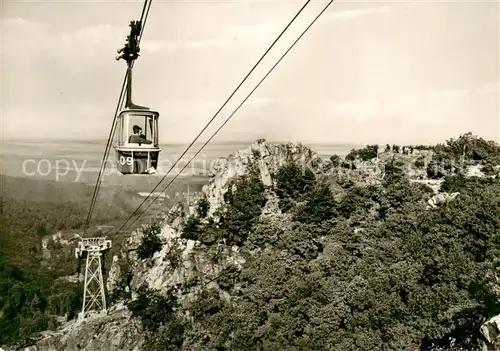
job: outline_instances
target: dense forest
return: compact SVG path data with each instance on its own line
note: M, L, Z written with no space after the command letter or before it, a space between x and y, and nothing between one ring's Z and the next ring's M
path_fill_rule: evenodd
M60 278L78 273L79 267L74 257L74 245L64 246L49 240L48 248L53 254L48 264L43 256L42 239L61 231L83 234L83 227L87 216L93 188L84 184L44 181L1 176L2 194L0 201L0 345L16 342L29 345L30 338L34 333L48 329L53 329L66 320L74 318L81 308L83 286ZM109 188L101 188L101 194L92 218L92 225L107 224L116 222L123 223L124 217L129 216L143 199L131 189ZM114 238L115 244L123 238ZM172 191L180 191L178 186ZM184 181L179 185L184 186Z
M228 266L217 279L218 289L204 289L188 306L180 304L175 289L161 296L153 291L144 290L138 299L129 303L129 308L141 318L149 336L146 349L192 349L198 347L217 350L278 349L387 350L444 349L469 350L478 348L480 326L486 319L500 313L500 305L494 279L500 251L500 179L496 177L465 177L459 167L445 175L442 191L461 193L459 197L443 206L430 210L426 209L426 202L433 193L424 185L410 182L400 164L395 160L387 163L382 184L368 186L347 181L342 183L343 197L337 200L331 190L331 176L301 169L293 163L283 167L274 175L276 182L271 189L265 187L256 173L242 176L225 196L225 206L218 211L219 222L205 218L208 203L201 200L197 213L185 221L182 237L201 241L210 250L225 245L237 245L247 261L242 268ZM453 160L498 162L500 146L466 134L460 138L435 147L434 162L445 168ZM279 205L283 213L278 220L258 218L266 201L265 191L273 191L280 199ZM144 244L156 243L150 253L159 249L152 233Z
M456 199L435 209L425 209L432 190L422 184L411 182L397 158L386 163L382 184L368 185L337 179L331 169L374 152L372 146L355 153L346 161L334 155L323 172L310 171L290 162L273 175L275 185L265 187L256 171L234 180L234 186L224 195L225 205L216 212L217 221L207 217L209 203L202 198L194 215L186 217L181 237L200 241L206 250L216 252L222 246L237 246L246 261L242 268L227 266L217 279L217 289L204 289L188 306L178 303L179 292L190 290L191 281L162 295L150 290L141 290L137 300L127 302L129 309L142 320L147 338L145 349L215 349L220 350L273 349L332 349L336 350L415 349L428 350L439 347L470 350L478 347L480 325L488 318L500 313L499 297L494 282L500 247L500 179L496 177L466 177L462 168L449 165L482 163L488 174L494 174L500 158L500 145L467 134L433 147L432 165L426 165L429 175L443 178L442 191L461 193ZM25 340L38 331L55 327L57 315L73 316L80 306L78 286L66 282L54 283L54 273L39 266L39 240L44 231L38 228L48 216L42 213L32 221L2 210L2 230L0 237L0 345ZM138 250L139 257L146 259L162 248L158 226L151 226ZM261 218L261 214L270 191L278 197L281 216ZM23 229L32 234L21 241L17 239ZM173 254L170 259L178 263L179 257Z
M54 265L43 264L42 238L62 230L77 230L82 228L88 211L86 204L72 201L63 201L55 199L47 199L43 201L31 201L27 199L4 195L1 200L0 227L0 316L0 345L22 340L28 342L31 335L35 332L54 328L63 320L73 318L81 307L82 288L78 284L59 279L62 276L77 273L73 253L74 247L66 248L68 252L63 252L65 260L60 260ZM107 223L123 216L123 207L96 210L95 223ZM63 249L59 245L53 249Z
M56 316L62 316L73 317L81 304L80 290L77 284L59 280L57 272L42 264L42 237L61 229L79 228L84 220L84 209L72 203L61 204L32 202L4 197L2 201L0 235L0 327L0 345L22 340L28 342L31 335L36 332L48 329L54 329L58 323Z

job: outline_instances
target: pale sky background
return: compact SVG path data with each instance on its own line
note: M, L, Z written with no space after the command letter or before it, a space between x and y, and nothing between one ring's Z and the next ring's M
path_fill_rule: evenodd
M436 143L469 131L487 139L500 141L499 108L499 1L457 1L345 1L335 1L221 132L216 140L251 140L261 137L271 140L342 143ZM1 113L3 138L107 138L126 67L125 61L115 61L116 50L123 46L130 20L139 20L143 1L38 1L0 0L2 21ZM160 112L160 138L162 143L191 141L213 115L302 5L303 1L153 1L141 46L141 55L134 67L134 102ZM219 116L202 139L206 140L232 111L323 7L326 1L312 1L263 63Z

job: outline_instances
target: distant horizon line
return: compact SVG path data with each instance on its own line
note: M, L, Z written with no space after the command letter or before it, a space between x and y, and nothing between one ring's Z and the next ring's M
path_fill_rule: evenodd
M296 141L274 140L262 138L255 138L257 139L241 140L228 140L212 141L208 144L251 144L260 139L264 139L266 142L277 143L291 143L314 144L346 145L365 145L370 143L341 142L321 141ZM37 142L46 142L50 141L57 142L98 142L107 143L107 138L71 138L66 139L62 138L18 138L8 137L6 138L1 138L0 141ZM181 145L190 144L192 140L187 141L177 141L161 143L159 145ZM194 142L194 144L202 144L206 142L205 140Z
M363 147L369 145L385 145L387 144L392 145L434 145L437 143L412 142L414 143L408 142L403 143L399 142L380 143L372 142L343 142L321 141L294 141L272 140L265 139L266 142L278 144L284 144L288 143L295 144L300 144L308 146L314 146L327 145L343 147L355 147L353 148ZM106 144L108 139L27 139L2 138L0 141L11 142L18 142L35 143L39 142L70 143L81 143L83 142L95 144ZM207 144L207 147L211 145L247 145L249 146L254 143L257 139L254 140L214 141ZM168 142L158 144L161 146L167 146L171 145L180 146L190 145L191 141L185 141L183 142ZM200 145L205 143L205 141L197 141L192 145Z
M245 140L226 140L212 141L208 144L222 145L220 144L232 145L251 144L260 139L263 139L267 142L274 143L290 143L310 145L322 145L355 146L378 145L404 145L434 145L444 143L451 138L455 139L468 132L465 132L458 135L434 141L429 140L423 141L410 140L402 142L403 141L388 140L384 142L366 141L362 142L332 141L324 141L320 140L316 141L292 140L275 140L264 138L253 138ZM107 137L97 138L49 138L42 136L34 138L30 137L21 138L17 137L0 135L0 142L6 141L25 142L76 142L74 143L82 142L107 143ZM188 140L184 141L174 141L162 143L160 141L160 145L183 145L190 144L193 140ZM206 142L206 140L201 140L193 143L198 145ZM473 133L475 135L489 141L491 140ZM498 144L500 141L500 137L499 140L490 139Z

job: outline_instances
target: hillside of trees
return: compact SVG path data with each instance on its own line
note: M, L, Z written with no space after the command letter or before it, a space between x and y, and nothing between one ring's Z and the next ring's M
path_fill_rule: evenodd
M163 349L178 350L196 349L237 350L257 349L404 350L470 350L478 348L480 326L489 318L500 313L500 304L494 278L500 252L500 178L465 177L459 169L444 179L443 190L461 193L455 200L429 211L425 204L432 194L421 184L411 183L396 161L386 164L383 184L367 186L343 183L343 197L336 201L325 177L291 164L280 169L275 175L276 185L267 190L255 172L236 179L235 185L225 196L226 206L219 211L219 223L205 219L207 202L202 201L196 214L186 219L182 237L201 241L209 249L223 245L237 245L247 261L242 268L228 267L217 279L218 289L204 289L189 306L180 305L175 290L161 296L153 291L143 291L138 299L129 303L129 308L141 319L148 334L147 350ZM437 148L435 159L462 158L473 160L479 157L494 162L500 154L500 146L466 135ZM280 208L286 215L279 220L259 220L267 191L271 190L280 198ZM230 299L224 298L221 291L229 294Z
M42 239L61 231L69 233L78 233L83 236L83 226L87 217L88 209L93 191L93 187L80 183L60 182L0 176L2 185L0 203L0 346L17 342L21 345L30 343L30 337L37 332L49 329L54 329L64 321L74 318L81 309L83 286L59 278L77 273L78 267L74 254L75 245L64 246L58 243L49 242L49 249L54 254L49 263L43 259ZM131 189L102 187L92 219L92 225L111 224L122 223L144 199ZM179 191L185 184L184 180L174 186L172 192ZM116 249L123 238L119 237L114 241ZM193 188L202 186L197 179ZM108 268L112 259L106 255Z
M500 255L500 179L492 177L466 177L460 167L449 169L449 164L483 162L493 174L500 157L500 145L468 134L433 147L435 165L444 169L442 190L461 193L456 199L435 209L426 210L427 201L432 194L424 185L410 182L399 162L387 162L382 184L368 186L347 181L334 185L328 174L317 174L292 163L281 168L273 176L277 183L271 187L265 187L255 171L238 178L225 196L225 206L217 212L218 222L208 219L208 201L200 200L195 214L186 218L181 237L200 241L208 251L236 245L246 261L242 268L229 266L216 278L217 289L204 288L188 306L179 304L178 294L188 290L187 283L161 295L156 291L142 290L135 301L126 300L128 307L142 322L147 339L145 350L188 350L193 349L244 350L250 349L411 350L451 349L460 350L478 349L479 329L484 320L500 313L500 305L494 278ZM36 208L25 203L3 201L0 242L0 344L29 344L30 337L39 331L57 327L57 316L74 317L81 305L80 286L58 280L54 271L41 266L40 237L62 228L78 228L77 222L57 222L73 212L70 206ZM151 227L138 251L139 256L146 259L162 248L158 226ZM281 216L261 220L260 216L267 201L266 192L272 192L278 197ZM352 154L352 158L365 158L377 151L371 147ZM331 157L332 167L341 167L344 159ZM179 265L179 256L173 253L169 259Z

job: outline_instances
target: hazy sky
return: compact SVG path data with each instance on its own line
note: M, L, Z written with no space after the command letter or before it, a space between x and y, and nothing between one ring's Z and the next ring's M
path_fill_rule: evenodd
M219 134L216 140L250 140L260 137L273 140L340 143L437 142L471 131L485 138L500 141L499 106L499 1L395 1L335 1L324 14ZM35 1L2 0L2 22L2 137L53 138L107 138L126 67L125 61L115 61L116 50L123 46L130 20L139 20L143 1ZM134 102L160 112L160 137L162 142L189 142L203 127L302 5L303 1L186 1L153 0L141 47L141 55L134 68ZM214 122L213 132L234 109L328 1L312 2L251 78Z

